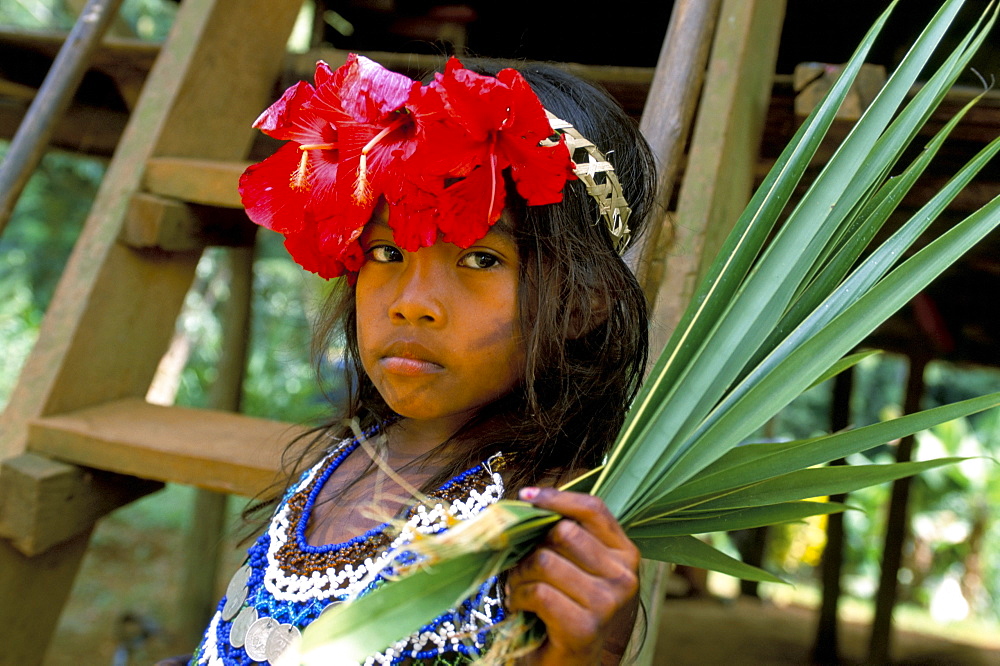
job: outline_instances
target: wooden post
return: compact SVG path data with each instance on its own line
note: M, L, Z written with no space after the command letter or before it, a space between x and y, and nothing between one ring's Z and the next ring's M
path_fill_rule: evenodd
M210 619L217 601L215 586L219 566L220 541L224 532L228 495L197 488L192 515L192 521L185 539L181 601L177 616L180 634L196 645ZM254 252L253 247L226 248L227 271L230 276L230 293L223 315L221 350L217 379L213 385L209 397L210 406L215 409L237 412L241 410L243 382L249 346Z
M827 515L826 541L821 560L822 597L816 636L812 652L813 662L820 666L834 666L840 663L838 629L838 612L844 541L844 524L842 512ZM831 420L831 433L846 429L850 423L850 401L853 388L854 369L850 368L838 375L834 380ZM830 502L844 503L847 497L846 493L829 497ZM837 459L831 465L847 465L846 459Z
M651 351L662 349L692 294L697 281L714 257L750 197L763 128L770 102L774 69L785 7L784 0L725 0L721 9L708 72L698 112L690 151L679 198L675 231L669 245L660 251L666 262L666 269L652 302Z
M29 557L20 552L8 541L0 538L0 621L3 627L3 649L0 653L0 666L30 666L41 664L49 638L57 623L86 550L93 525L42 555ZM9 595L11 590L18 596Z
M721 0L677 0L673 7L667 33L659 55L654 77L643 110L640 128L651 147L657 162L658 208L665 212L669 204L700 93ZM636 666L651 666L655 655L656 639L665 582L670 570L669 565L653 561L643 561L641 570L643 607L647 610L644 626L637 626L633 636ZM659 251L661 243L669 243L672 231L669 219L665 214L660 225L650 224L646 234L630 249L625 258L636 274L649 298L662 276L663 262Z
M897 579L902 557L903 547L908 536L908 500L912 477L905 477L893 483L887 519L880 578L875 604L875 614L871 632L867 665L882 666L890 662L892 637L892 616L896 598ZM904 414L911 414L919 411L925 387L924 372L928 359L923 355L910 356L910 365L904 402ZM912 459L915 443L915 437L911 435L900 439L896 454L896 462L907 462Z
M666 213L671 202L677 174L684 155L704 79L721 0L678 0L673 7L670 21L641 117L640 129L649 143L657 162L658 210ZM671 219L664 214L659 226L651 224L646 233L626 254L626 259L649 296L654 296L665 267L665 250L672 239Z

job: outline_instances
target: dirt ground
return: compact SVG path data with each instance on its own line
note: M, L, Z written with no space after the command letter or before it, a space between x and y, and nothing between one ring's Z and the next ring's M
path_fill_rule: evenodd
M691 599L669 599L665 602L656 651L656 664L666 666L723 665L729 666L758 665L810 665L810 652L815 633L816 615L812 610L795 606L781 607L745 597L734 601L707 598ZM1000 666L1000 636L993 648L953 642L938 637L898 631L894 639L893 662L899 666ZM868 648L869 628L859 623L842 622L839 628L842 665L851 666L864 664Z

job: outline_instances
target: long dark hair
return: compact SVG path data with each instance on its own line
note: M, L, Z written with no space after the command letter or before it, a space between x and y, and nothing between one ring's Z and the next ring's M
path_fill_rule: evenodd
M504 476L509 490L549 481L599 465L620 428L628 406L639 387L647 357L647 315L645 299L635 277L616 252L593 199L580 181L568 182L562 203L528 207L516 194L509 197L507 209L519 255L519 298L520 327L526 347L526 365L522 385L483 409L430 455L444 463L439 472L425 483L424 492L499 451L508 462ZM631 205L632 242L642 233L654 201L655 171L651 154L635 123L607 93L554 66L536 64L516 66L550 112L569 122L609 157ZM314 352L321 356L340 340L344 344L350 399L347 415L366 429L396 419L362 368L358 346L354 288L346 280L328 302L317 325ZM341 419L305 438L293 457L299 470L317 460L333 438L351 434ZM506 63L468 60L463 66L493 76Z

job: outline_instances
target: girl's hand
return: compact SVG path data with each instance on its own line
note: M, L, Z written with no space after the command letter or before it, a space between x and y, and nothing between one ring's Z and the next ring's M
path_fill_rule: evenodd
M637 605L639 552L601 500L591 495L530 487L520 490L520 499L566 516L551 531L543 544L510 572L507 585L506 604L510 611L527 611L536 614L545 625L547 636L544 642L526 661L532 664L617 664L623 654L635 620Z

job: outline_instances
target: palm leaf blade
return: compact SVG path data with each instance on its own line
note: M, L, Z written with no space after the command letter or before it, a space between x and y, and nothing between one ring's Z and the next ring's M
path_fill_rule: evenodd
M645 558L716 571L748 580L781 583L781 579L763 570L744 563L723 553L693 536L679 536L662 538L636 539L635 542Z
M712 515L702 517L694 515L676 514L668 520L646 525L641 524L628 530L629 538L640 539L658 538L746 529L798 521L808 517L839 512L846 509L846 505L830 502L789 501L754 507L743 507L733 510L722 511Z

